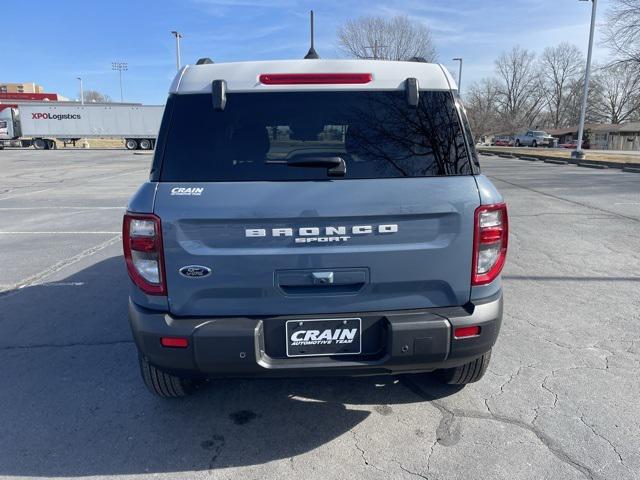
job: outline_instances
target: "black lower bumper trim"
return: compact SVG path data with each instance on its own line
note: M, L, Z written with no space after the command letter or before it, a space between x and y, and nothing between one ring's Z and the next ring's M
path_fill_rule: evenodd
M489 299L462 307L386 312L353 312L337 315L312 315L254 318L235 317L227 318L176 318L167 313L145 309L129 301L129 313L133 334L139 350L157 367L180 375L215 376L297 376L320 375L367 375L429 371L456 366L469 362L490 350L497 338L502 318L502 293ZM283 351L286 339L282 329L287 319L358 317L363 319L363 352L358 355L287 358ZM188 337L188 348L164 348L159 341L162 336ZM470 338L455 339L452 333L456 327L480 326L480 335Z

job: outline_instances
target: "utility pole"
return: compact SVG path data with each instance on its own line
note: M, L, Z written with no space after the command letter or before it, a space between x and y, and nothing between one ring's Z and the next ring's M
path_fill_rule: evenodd
M460 94L461 88L461 83L462 67L463 59L459 57L457 58L453 58L453 61L458 61L459 63L458 82L458 94Z
M79 80L80 88L80 96L81 104L84 105L84 104L83 85L81 77L77 77L77 80Z
M180 70L181 66L180 47L180 39L183 37L181 33L177 31L171 31L171 32L174 36L176 40L176 62L177 70Z
M376 39L373 44L372 46L366 46L363 48L368 49L372 49L373 59L379 59L379 54L378 56L379 49L389 47L386 45L380 45L378 44L378 40Z
M591 63L596 14L597 0L592 0L592 6L590 30L587 60L583 90L583 95L579 122L578 137L576 143L576 150L572 152L572 158L583 159L585 156L582 147L582 143L588 96L588 89ZM582 1L590 1L588 0L579 0Z
M123 98L122 77L122 72L128 70L128 64L125 62L112 62L112 70L120 72L119 73L120 91L121 103L123 103Z

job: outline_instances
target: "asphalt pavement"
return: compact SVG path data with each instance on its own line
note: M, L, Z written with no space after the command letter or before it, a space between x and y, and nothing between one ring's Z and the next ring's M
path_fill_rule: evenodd
M162 400L148 393L140 380L126 314L128 280L121 254L119 226L128 197L147 176L151 156L116 150L66 151L0 150L0 474L0 478L92 478L341 479L640 479L640 174L492 157L482 158L483 169L504 195L510 207L510 249L504 274L505 314L503 326L486 378L463 389L436 385L430 376L259 380L215 380L187 400Z

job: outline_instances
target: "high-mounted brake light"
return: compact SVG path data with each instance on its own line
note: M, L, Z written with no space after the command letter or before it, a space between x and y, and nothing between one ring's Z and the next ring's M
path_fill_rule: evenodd
M502 270L505 263L508 243L508 217L506 203L491 205L482 205L475 210L473 251L472 260L472 286L487 284L495 280Z
M134 283L144 292L151 295L166 295L166 281L164 269L163 246L162 241L160 218L152 214L130 214L126 213L123 220L123 250L128 273Z
M260 74L259 79L260 83L268 85L284 85L307 84L365 84L371 82L373 78L371 73L290 73L288 74Z

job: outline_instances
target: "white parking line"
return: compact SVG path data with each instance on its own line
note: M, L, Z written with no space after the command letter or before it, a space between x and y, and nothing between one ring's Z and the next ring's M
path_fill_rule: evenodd
M71 210L126 210L126 206L89 207L79 206L43 206L41 207L0 207L0 211L23 210L55 210L59 209L62 210L66 209Z
M121 236L119 234L97 245L91 247L77 254L62 260L52 265L37 273L10 285L0 285L0 296L10 295L21 290L22 288L33 285L47 277L77 262L102 250L116 243L120 240ZM15 290L15 292L10 291Z
M34 234L50 235L57 234L67 234L71 235L80 234L118 234L122 232L116 231L0 231L0 235L5 234L11 235Z

